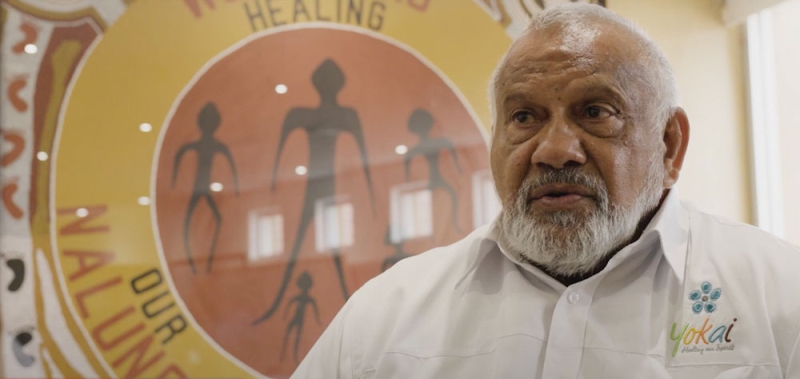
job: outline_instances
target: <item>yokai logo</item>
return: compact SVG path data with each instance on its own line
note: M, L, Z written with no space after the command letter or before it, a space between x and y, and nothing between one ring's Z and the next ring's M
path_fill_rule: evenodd
M735 346L730 335L738 318L733 318L729 324L715 325L710 316L705 318L701 324L695 324L685 323L679 330L678 323L673 323L670 334L670 338L675 344L671 355L676 356L679 350L683 353L699 353L730 350L734 350ZM688 297L692 304L692 312L699 315L703 313L712 314L718 309L716 301L720 299L723 291L719 288L714 288L710 282L703 282L699 290L693 290Z

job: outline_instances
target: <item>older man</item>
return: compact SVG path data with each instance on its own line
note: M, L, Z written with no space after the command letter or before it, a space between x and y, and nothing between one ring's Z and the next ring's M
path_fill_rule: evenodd
M601 7L575 4L551 9L532 21L530 28L514 42L493 76L491 86L494 123L491 150L492 171L504 208L498 220L454 244L407 259L365 285L345 305L299 367L293 378L588 378L800 378L800 250L757 229L693 210L681 204L674 189L687 147L690 126L685 113L679 106L674 76L662 53L637 27Z

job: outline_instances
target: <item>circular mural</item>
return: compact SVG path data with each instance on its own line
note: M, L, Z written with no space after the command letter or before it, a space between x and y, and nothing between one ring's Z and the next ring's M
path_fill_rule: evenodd
M219 346L254 369L268 375L287 375L309 348L353 291L402 257L457 240L472 228L471 177L487 165L486 145L479 126L450 84L413 52L384 37L352 29L325 27L304 27L258 36L222 54L205 67L179 98L165 126L156 165L155 202L159 240L175 288L195 321Z

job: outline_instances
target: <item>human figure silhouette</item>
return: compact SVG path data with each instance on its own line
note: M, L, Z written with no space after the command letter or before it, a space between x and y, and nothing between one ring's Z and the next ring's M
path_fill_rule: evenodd
M411 254L406 253L403 248L403 241L396 242L392 242L391 237L391 227L389 227L385 236L384 242L386 245L390 245L394 247L395 253L386 258L382 263L381 272L385 271L395 264L401 260L411 256Z
M455 165L459 173L461 173L461 168L454 148L451 142L445 137L441 137L433 138L429 136L434 121L430 113L422 109L417 109L410 116L408 122L408 129L413 133L418 135L420 139L418 144L410 149L405 156L405 177L408 182L410 175L410 162L415 156L420 155L425 157L429 166L429 172L428 189L432 192L439 188L444 189L450 197L452 205L452 224L456 231L461 232L457 222L458 203L456 193L443 177L440 171L439 160L440 151L447 149L453 157Z
M290 334L292 329L296 329L294 348L294 361L299 364L298 353L300 339L305 318L305 314L306 308L310 305L313 307L316 320L318 324L321 324L317 305L314 299L309 295L309 291L313 284L312 276L306 271L304 271L298 278L296 284L301 290L300 294L291 299L288 303L284 316L284 320L291 309L292 304L296 302L295 313L286 330L281 355L281 361L283 361Z
M209 101L200 111L197 118L197 123L202 135L199 140L185 144L180 148L175 157L172 179L172 187L174 188L181 159L186 152L193 150L197 152L197 163L194 186L191 198L189 202L184 225L184 243L185 251L189 265L193 273L197 273L192 256L190 244L190 227L193 213L201 199L205 199L212 212L215 222L215 226L209 251L206 271L210 272L221 223L221 215L211 192L211 172L214 155L220 153L227 159L232 171L236 196L239 196L238 180L235 165L231 154L227 146L214 137L215 132L221 124L221 117L214 103Z
M309 147L309 155L306 187L300 223L278 293L269 308L252 324L257 324L271 317L278 308L294 269L300 249L310 223L313 219L315 202L320 199L335 196L335 157L336 141L340 135L351 135L356 141L362 161L362 165L368 188L373 217L375 213L374 199L366 149L360 122L356 110L338 104L337 95L345 85L345 75L332 59L326 59L314 72L311 79L320 96L320 105L316 108L305 108L297 107L290 109L284 120L272 174L271 190L275 189L280 157L286 140L294 130L303 129L307 135ZM333 249L332 254L344 299L350 298L345 282L339 249Z

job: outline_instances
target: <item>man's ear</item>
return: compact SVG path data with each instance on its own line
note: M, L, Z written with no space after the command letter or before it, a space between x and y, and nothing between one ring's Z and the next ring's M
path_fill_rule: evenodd
M665 188L671 188L677 182L687 149L689 140L689 122L686 113L682 108L678 107L667 122L663 136L663 141L666 147L664 158L665 175L663 184Z

